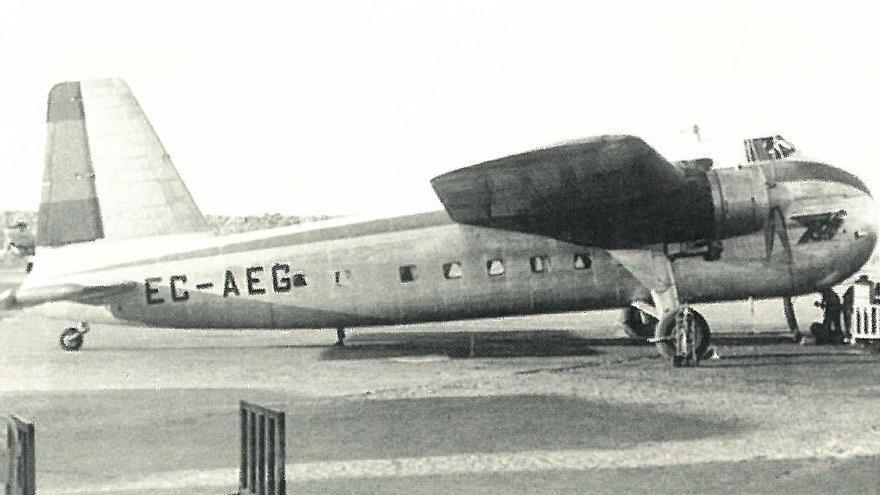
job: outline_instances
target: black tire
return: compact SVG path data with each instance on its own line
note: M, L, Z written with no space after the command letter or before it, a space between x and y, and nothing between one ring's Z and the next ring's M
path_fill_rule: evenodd
M71 352L78 351L82 346L84 340L84 336L80 330L73 327L71 327L64 330L59 337L59 345L66 351Z
M657 319L652 316L648 315L636 308L629 307L623 310L622 321L624 331L627 337L634 339L646 340L654 336L656 331ZM643 314L645 321L643 321Z
M671 336L675 324L676 316L680 311L670 312L657 323L655 337L659 339L664 339L655 344L659 353L666 358L671 358L675 356L675 343L666 339ZM697 311L691 309L694 316L694 322L697 326L696 338L697 342L696 347L696 354L700 359L707 354L711 340L711 333L708 325L704 317Z

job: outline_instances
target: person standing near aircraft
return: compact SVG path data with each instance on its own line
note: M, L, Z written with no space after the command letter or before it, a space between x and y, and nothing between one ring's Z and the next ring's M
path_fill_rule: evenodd
M823 309L823 321L822 325L830 343L842 342L841 316L842 306L839 296L830 288L826 288L821 292L822 300L816 303L817 306Z
M843 315L844 339L848 339L851 335L851 331L854 308L854 297L855 287L854 285L850 285L843 295L843 305L842 309Z

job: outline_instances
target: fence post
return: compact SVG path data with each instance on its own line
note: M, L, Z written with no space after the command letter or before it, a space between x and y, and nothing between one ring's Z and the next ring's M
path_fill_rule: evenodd
M285 435L286 429L284 412L277 411L244 401L240 401L240 458L239 495L286 495L285 454Z
M34 424L10 414L7 421L8 474L5 490L5 495L32 495L36 494L35 483L35 431Z

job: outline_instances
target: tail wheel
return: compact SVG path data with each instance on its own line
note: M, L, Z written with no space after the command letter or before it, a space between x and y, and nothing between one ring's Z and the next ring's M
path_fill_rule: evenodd
M670 359L676 355L675 348L675 344L672 338L677 315L683 310L679 309L668 313L657 323L655 337L657 341L655 345L662 356ZM691 309L696 327L695 343L697 356L705 356L709 348L711 340L711 333L708 324L702 315L698 312Z
M82 346L84 339L84 334L77 328L71 327L64 330L59 337L59 343L64 350L69 352L78 351Z
M656 331L657 319L634 307L629 307L623 310L622 322L624 331L628 338L645 340L655 336Z

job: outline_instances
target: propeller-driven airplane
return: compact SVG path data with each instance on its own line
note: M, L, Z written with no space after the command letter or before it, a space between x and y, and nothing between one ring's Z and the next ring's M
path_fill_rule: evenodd
M872 200L865 183L846 171L803 157L780 137L746 140L747 165L715 169L709 160L669 162L637 136L599 136L514 155L445 173L430 182L446 210L402 217L361 221L341 220L225 236L212 233L126 83L116 79L60 83L49 92L47 148L33 268L20 285L0 296L6 310L65 300L73 322L86 312L144 325L179 328L336 328L343 337L342 328L515 315L625 308L630 334L654 340L663 355L675 354L670 337L687 312L696 326L694 344L701 354L709 347L710 326L690 305L703 302L782 297L792 326L791 297L832 287L858 270L870 258L878 235ZM64 329L59 340L64 350L80 350L88 324Z

